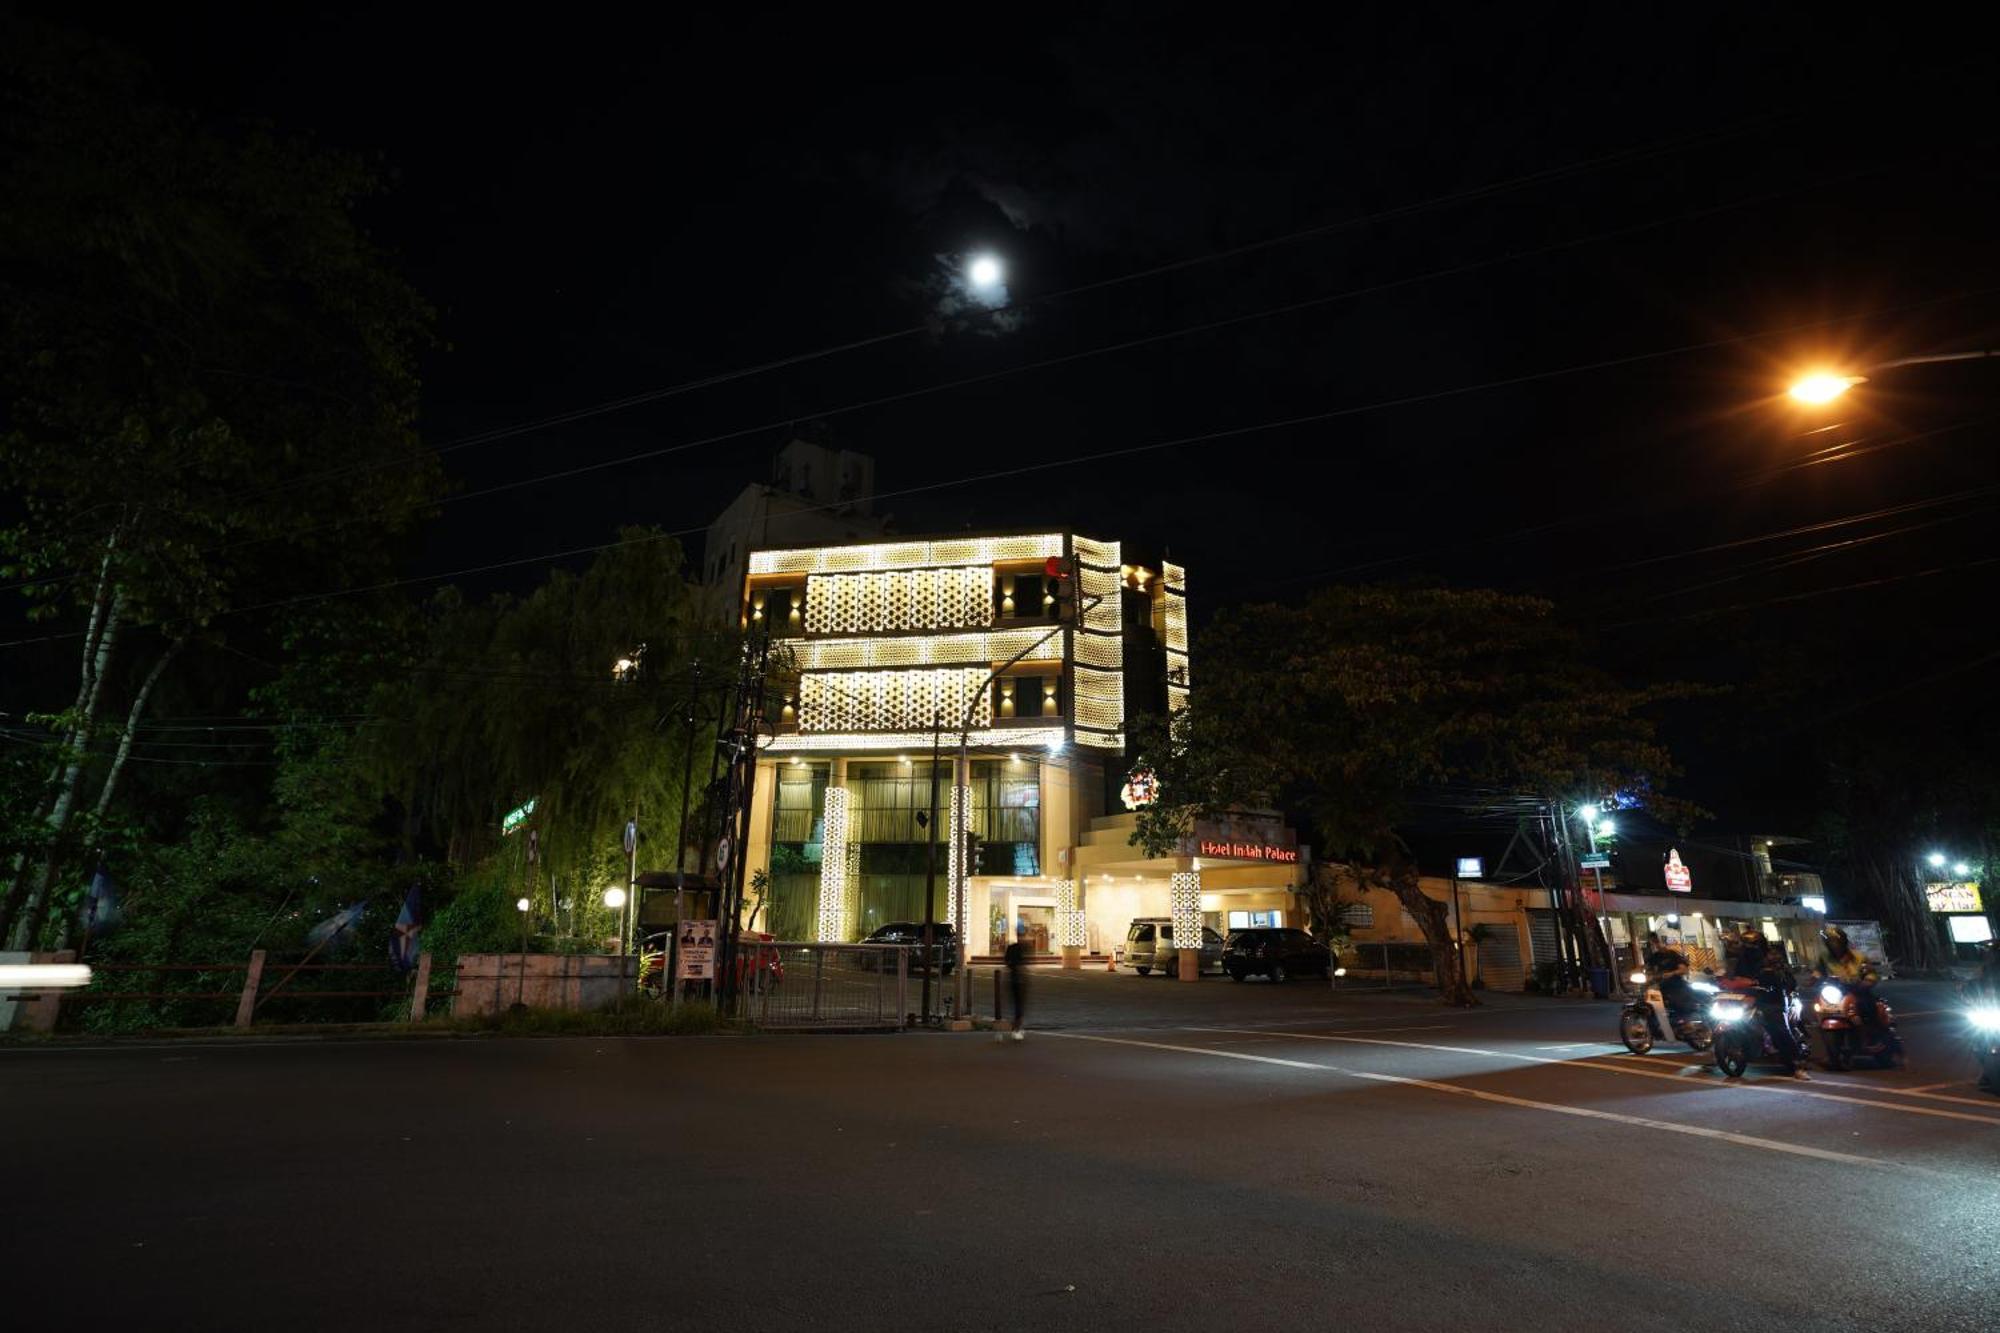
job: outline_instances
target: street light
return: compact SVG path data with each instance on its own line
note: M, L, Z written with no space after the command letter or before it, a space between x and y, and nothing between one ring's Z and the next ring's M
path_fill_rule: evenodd
M603 902L606 907L615 910L622 909L627 901L626 891L622 888L614 886L605 890L603 894Z
M1846 393L1849 388L1855 384L1865 382L1865 377L1840 375L1827 373L1815 373L1803 377L1792 384L1787 392L1795 400L1803 404L1814 406L1826 404Z
M1927 860L1928 864L1935 868L1941 868L1946 864L1947 858L1942 852L1933 852L1928 855Z
M1952 869L1953 874L1962 878L1970 874L1970 866L1966 863L1961 861L1953 864Z
M1869 374L1844 374L1829 370L1817 370L1798 377L1787 389L1788 395L1798 403L1808 406L1823 406L1841 397L1853 386L1868 382ZM1963 362L2000 357L2000 348L1964 352L1919 354L1883 362L1863 368L1871 373L1915 365Z
M512 1008L516 1013L526 1009L524 999L527 945L528 941L528 925L531 902L527 896L521 896L515 904L521 924L521 946L517 984L517 998Z

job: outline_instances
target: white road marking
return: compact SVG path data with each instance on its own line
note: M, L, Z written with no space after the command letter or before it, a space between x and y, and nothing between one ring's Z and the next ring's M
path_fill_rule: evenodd
M1491 1103L1674 1133L1824 1161L1928 1175L1945 1174L1885 1160L1756 1137L1728 1131L1557 1103L1537 1101L1431 1080L1349 1069L1330 1065L1211 1048L1069 1032L1050 1032L1048 1036L1221 1058L1336 1074L1366 1081L1414 1087Z
M1630 1064L1605 1064L1592 1057L1562 1059L1514 1052L1344 1035L1297 1033L1291 1035L1299 1039L1389 1046L1517 1060L1546 1065L1556 1065L1680 1082L1686 1073L1670 1074L1635 1068ZM1983 1116L1920 1106L1903 1105L1812 1090L1788 1081L1782 1084L1729 1080L1720 1082L1689 1085L1719 1089L1732 1088L1792 1095L1917 1115L1958 1120L2000 1128L2000 1114ZM1186 1030L1240 1034L1243 1030L1203 1027Z

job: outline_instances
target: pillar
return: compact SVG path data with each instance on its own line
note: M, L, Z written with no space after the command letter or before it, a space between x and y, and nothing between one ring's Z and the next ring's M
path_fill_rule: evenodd
M849 836L849 794L845 787L830 782L824 793L822 855L817 917L817 939L822 942L847 942L849 929L846 897Z
M1057 902L1056 922L1063 969L1081 969L1085 931L1083 914L1077 904L1077 881L1071 878L1063 878L1055 882Z
M1179 980L1192 981L1198 979L1200 963L1199 952L1202 939L1201 881L1200 871L1175 871L1170 878L1170 911L1177 954Z

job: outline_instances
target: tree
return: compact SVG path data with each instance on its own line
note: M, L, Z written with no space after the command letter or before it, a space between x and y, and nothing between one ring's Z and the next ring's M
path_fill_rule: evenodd
M354 210L379 184L369 164L253 130L225 134L134 94L144 75L107 50L19 20L0 35L0 175L9 182L0 231L0 475L20 500L20 518L0 533L0 576L23 581L33 617L76 642L75 686L67 706L44 716L58 740L36 811L41 843L16 854L0 887L0 929L18 949L40 938L73 823L110 811L140 723L165 672L246 625L245 611L375 578L392 553L387 538L417 516L438 485L435 462L417 442L415 350L427 339L431 314L360 228Z
M564 880L593 930L603 924L589 889L624 878L621 830L637 814L644 842L670 860L678 843L683 774L691 772L689 825L701 816L699 790L707 778L720 690L736 678L736 639L712 625L685 574L680 545L650 529L628 529L580 575L558 569L529 597L468 604L454 590L439 594L428 609L416 657L397 682L378 692L361 745L372 780L410 815L412 830L454 864L471 864L504 852L524 872L518 839L502 848L498 825L504 813L530 799L544 871Z
M1645 710L1681 689L1627 689L1586 663L1582 642L1558 624L1546 601L1482 590L1340 587L1317 591L1301 604L1251 606L1223 616L1197 644L1198 686L1193 704L1140 738L1162 779L1162 799L1141 812L1135 840L1157 856L1181 847L1196 818L1247 805L1277 804L1303 812L1327 857L1346 863L1358 882L1388 887L1415 919L1432 948L1440 992L1448 1004L1477 1004L1451 941L1446 907L1422 892L1416 863L1401 831L1412 818L1412 797L1447 784L1473 785L1554 802L1606 791L1647 791L1656 811L1676 816L1684 810L1652 790L1673 768Z

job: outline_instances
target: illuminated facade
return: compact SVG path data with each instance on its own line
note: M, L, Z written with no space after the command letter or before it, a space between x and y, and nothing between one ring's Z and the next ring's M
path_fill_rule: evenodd
M1136 716L1187 705L1190 687L1186 572L1176 564L1135 561L1120 543L1059 531L921 538L751 551L741 591L741 622L753 633L767 628L784 667L766 710L770 727L753 804L748 868L767 872L757 927L791 939L855 940L890 922L923 920L935 782L938 834L931 898L939 922L962 921L970 955L996 954L1014 932L1071 963L1120 945L1135 914L1193 919L1231 888L1226 866L1196 855L1144 859L1129 843L1131 818L1116 802L1128 768L1127 727ZM1288 905L1289 871L1261 866L1240 888Z

